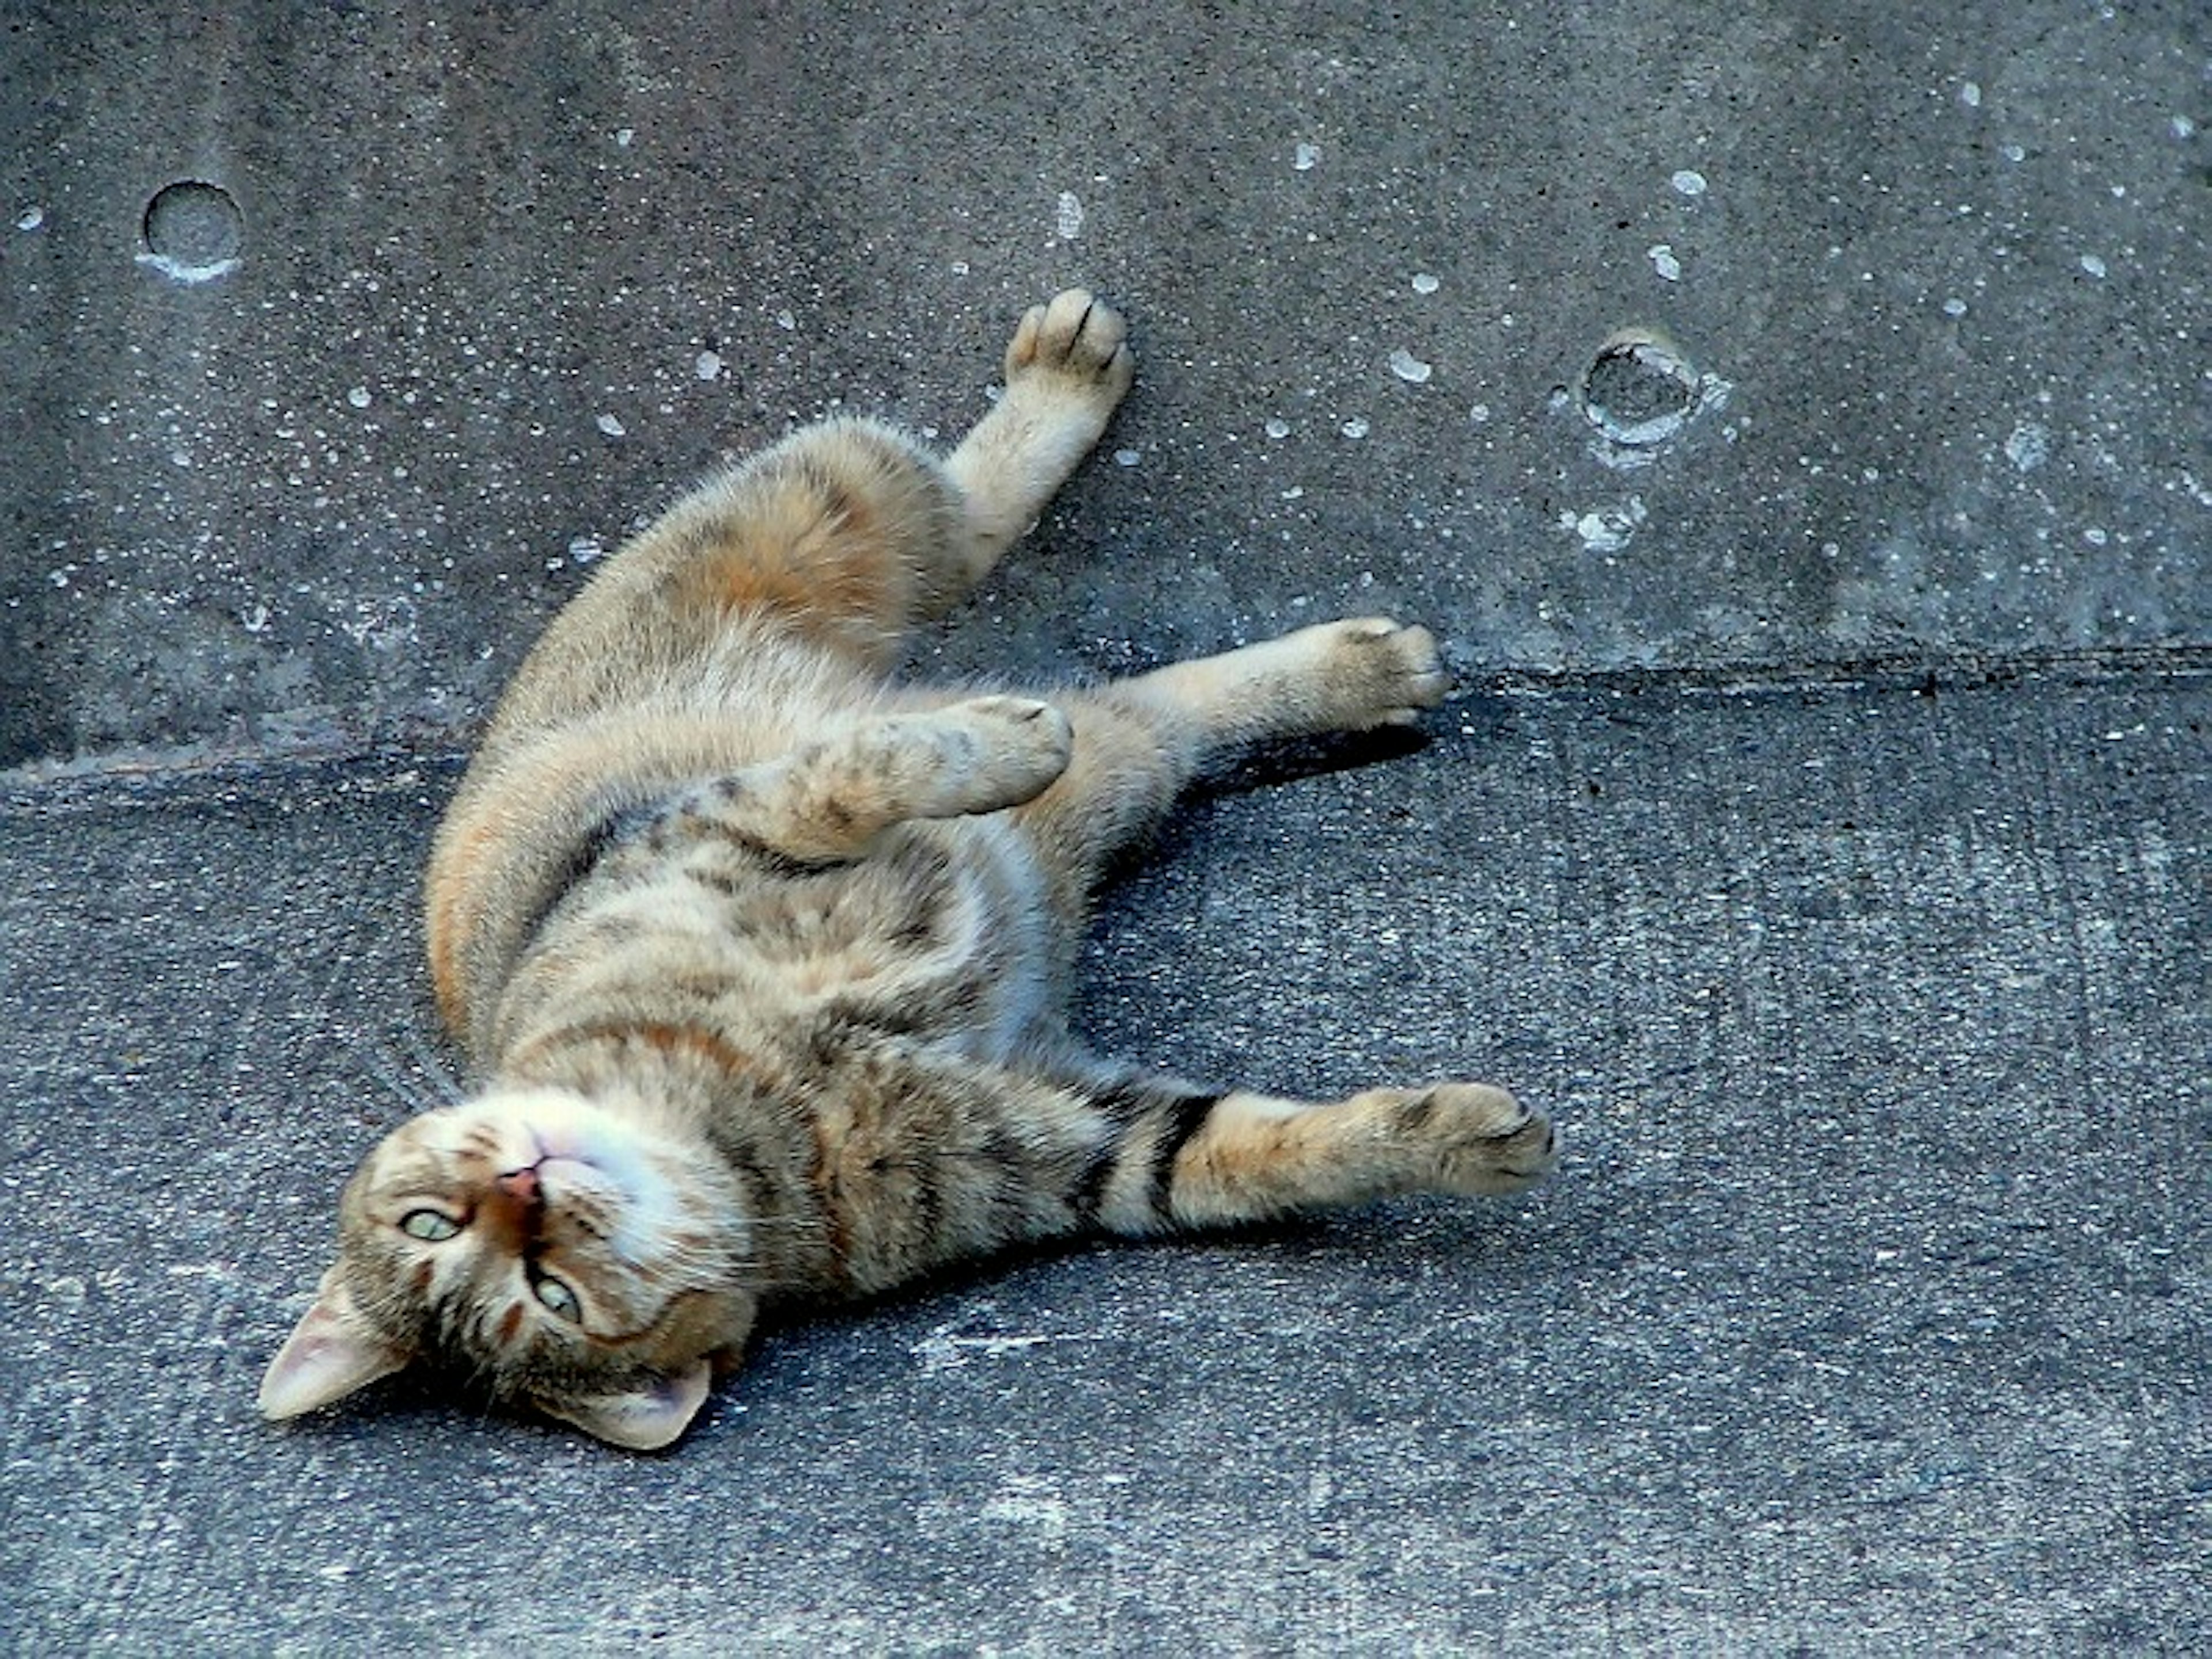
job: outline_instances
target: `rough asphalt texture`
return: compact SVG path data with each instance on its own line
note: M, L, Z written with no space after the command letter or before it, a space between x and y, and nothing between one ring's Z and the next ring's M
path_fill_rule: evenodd
M0 1644L8 1652L2192 1652L2212 1628L2212 21L2197 4L1498 6L968 8L270 3L0 8ZM1035 1258L771 1336L672 1455L636 1459L401 1382L281 1432L253 1418L252 1387L326 1249L335 1186L441 1066L421 991L416 870L470 726L538 624L631 526L714 459L832 407L882 410L957 436L1020 307L1073 280L1110 292L1136 327L1140 381L1098 458L985 595L917 655L921 672L1114 672L1356 610L1429 621L1463 682L1419 744L1322 748L1245 767L1200 797L1110 901L1089 962L1084 1018L1103 1045L1200 1076L1324 1094L1389 1078L1495 1077L1550 1106L1570 1138L1561 1178L1516 1204L1414 1203L1194 1245Z

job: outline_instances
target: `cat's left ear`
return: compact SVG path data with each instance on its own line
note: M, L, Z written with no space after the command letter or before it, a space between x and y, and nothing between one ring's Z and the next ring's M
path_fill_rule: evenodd
M675 1442L690 1425L708 1395L712 1372L711 1362L703 1358L677 1376L658 1380L636 1389L558 1402L538 1398L534 1402L540 1410L610 1443L631 1450L658 1450Z
M324 1275L315 1303L298 1323L265 1372L258 1397L260 1412L270 1419L289 1419L332 1402L404 1366L411 1356L373 1328L358 1311L335 1265Z

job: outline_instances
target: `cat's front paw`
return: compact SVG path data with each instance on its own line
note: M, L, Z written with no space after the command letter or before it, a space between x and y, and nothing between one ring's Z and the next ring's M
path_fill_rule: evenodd
M1321 679L1334 704L1334 724L1346 730L1413 723L1422 711L1439 705L1449 687L1433 637L1425 627L1402 625L1389 618L1370 617L1324 624L1314 630L1322 654Z
M1040 392L1075 398L1095 406L1101 416L1117 404L1131 386L1134 362L1127 344L1126 323L1117 310L1084 289L1069 289L1025 313L1006 352L1005 368L1010 392Z
M1506 1091L1486 1085L1447 1082L1425 1088L1394 1091L1399 1131L1409 1140L1425 1147L1435 1160L1437 1188L1456 1194L1492 1194L1518 1190L1553 1172L1558 1163L1557 1133L1546 1114L1522 1104Z
M1073 727L1066 713L1050 702L1014 696L995 695L969 699L945 710L970 745L977 795L992 802L990 809L1024 803L1042 792L1066 770L1073 754Z

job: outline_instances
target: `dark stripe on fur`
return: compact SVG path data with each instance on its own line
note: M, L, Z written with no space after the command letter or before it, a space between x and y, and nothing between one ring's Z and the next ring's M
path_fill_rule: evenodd
M1117 1163L1115 1143L1108 1140L1091 1151L1068 1190L1068 1202L1078 1223L1085 1229L1097 1224L1107 1187Z
M562 901L616 848L642 833L663 811L662 802L653 801L609 810L592 823L575 842L556 872L544 885L518 938L526 944L532 940Z
M760 837L706 815L701 826L702 835L709 835L756 864L766 878L787 880L804 879L856 861L850 857L801 858Z
M1152 1209L1164 1220L1173 1219L1169 1200L1175 1162L1186 1144L1196 1134L1223 1096L1201 1094L1176 1099L1164 1105L1162 1125L1152 1152L1149 1200Z
M1103 1084L1085 1086L1083 1091L1087 1103L1108 1118L1121 1131L1127 1131L1149 1112L1184 1099L1204 1095L1205 1091L1163 1076L1137 1072L1121 1076Z
M1066 1192L1079 1224L1096 1224L1115 1175L1128 1149L1129 1139L1150 1117L1160 1120L1148 1198L1159 1210L1174 1158L1218 1097L1157 1073L1131 1071L1101 1080L1087 1079L1077 1085L1087 1104L1104 1119L1100 1142L1086 1152Z

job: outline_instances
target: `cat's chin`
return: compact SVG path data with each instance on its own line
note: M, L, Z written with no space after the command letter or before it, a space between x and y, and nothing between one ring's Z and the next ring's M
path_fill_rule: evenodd
M432 1115L441 1121L440 1139L453 1152L481 1147L484 1155L507 1170L533 1167L546 1160L563 1161L626 1181L664 1139L651 1124L568 1091L542 1088L495 1088L469 1101Z

